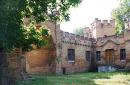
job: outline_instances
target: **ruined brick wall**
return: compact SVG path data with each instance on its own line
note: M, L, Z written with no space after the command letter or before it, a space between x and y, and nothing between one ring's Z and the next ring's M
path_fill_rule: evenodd
M29 51L26 55L26 71L31 74L54 74L55 72L55 66L56 68L55 59L56 55L55 54L55 49L53 48L43 48L35 50L34 50L30 52Z
M61 38L62 38L61 34L60 25L55 22L47 21L48 22L40 23L39 24L39 25L44 26L48 28L50 33L52 37L52 43L51 41L52 45L51 46L47 48L47 47L45 48L34 50L26 54L26 60L27 72L32 74L36 74L40 73L45 74L61 74L61 62L59 63L58 64L56 60L60 58L61 58L61 51L60 53L61 45ZM47 64L50 62L46 62L49 60L47 59L52 59L53 64L50 66Z
M32 52L27 52L25 56L26 56L26 69L27 73L32 74L55 74L56 68L56 63L55 61L57 53L56 52L56 46L58 39L56 41L57 36L56 33L57 35L57 30L59 25L56 24L56 23L49 21L48 22L40 23L39 24L40 26L44 26L48 29L51 36L49 38L45 38L48 40L48 39L52 42L49 42L49 46L47 45L48 46L44 46L40 49L36 49L31 51ZM27 19L26 22L27 24Z

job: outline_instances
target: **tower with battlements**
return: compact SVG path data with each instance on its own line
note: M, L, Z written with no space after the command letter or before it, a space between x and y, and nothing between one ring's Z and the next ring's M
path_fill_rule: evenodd
M115 35L115 20L109 20L111 21L105 20L102 21L97 18L95 18L94 22L91 24L92 34L94 38L97 38L106 36L110 36Z

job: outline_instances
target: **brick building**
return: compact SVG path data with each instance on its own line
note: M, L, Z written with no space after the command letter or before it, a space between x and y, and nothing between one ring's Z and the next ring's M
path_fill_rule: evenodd
M84 72L89 70L94 64L96 67L101 66L112 66L124 68L130 66L130 36L130 27L126 28L124 34L120 35L115 35L115 22L114 20L110 20L109 22L106 20L101 21L96 18L92 24L91 29L87 28L84 29L84 36L81 36L66 32L64 32L61 30L60 29L60 25L57 25L51 22L43 23L40 24L42 25L46 25L50 31L50 32L52 36L52 44L50 47L46 47L28 52L26 55L26 70L28 73L35 74L40 74L38 73L47 74L67 74L80 72Z

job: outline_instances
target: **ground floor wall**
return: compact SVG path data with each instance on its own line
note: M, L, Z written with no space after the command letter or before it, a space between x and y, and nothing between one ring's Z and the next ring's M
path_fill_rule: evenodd
M101 59L99 60L95 59L98 66L107 65L120 66L118 67L127 68L130 64L129 65L130 61L130 48L129 50L130 46L130 42L127 42L123 44L119 44L115 45L117 44L114 44L110 43L112 44L107 44L103 46L99 47L96 47L96 51L100 51L101 53ZM124 53L125 58L123 59L121 59L121 49L125 49L125 55ZM95 53L95 58L97 58L97 56ZM106 63L109 61L110 61L110 63ZM111 52L107 52L110 51L111 50Z
M90 64L90 62L86 60L86 51L91 51L91 47L84 46L82 45L70 44L66 43L62 43L62 66L61 64L62 68L61 66L63 73L64 74L68 74L72 73L83 72L88 71ZM74 49L74 55L75 59L73 60L69 60L68 55L69 57L68 50L69 49Z
M82 72L88 71L92 65L92 59L94 59L93 61L96 66L109 65L117 66L125 68L130 68L130 41L128 41L124 42L123 39L121 43L115 43L115 42L111 40L107 40L106 42L99 42L98 40L98 45L94 45L93 48L89 44L83 44L79 43L79 44L68 42L63 41L63 42L57 45L57 48L44 48L31 51L26 54L26 70L28 73L35 74L54 74L58 73L63 74L68 74ZM125 59L121 59L121 49L125 49ZM98 61L97 56L97 51L100 51L100 58ZM87 52L90 52L89 59L87 53ZM92 53L93 55L93 56L91 55ZM70 54L69 52L70 50ZM57 70L58 68L58 72ZM123 42L125 43L122 43Z
M94 55L96 62L95 60L97 66L108 65L108 60L106 52L110 50L111 59L109 65L118 66L126 68L130 68L130 48L130 42L126 42L125 44L118 44L118 45L110 43L105 45L101 47L95 47L95 50L96 52L93 51L92 52L92 48L88 46L72 44L68 43L62 43L61 48L59 49L61 53L61 59L57 59L56 56L56 49L47 49L47 48L35 50L32 51L27 53L26 56L26 70L28 73L35 74L56 74L57 62L60 62L60 64L58 68L61 68L61 73L64 74L69 74L73 73L84 72L89 70L91 65L91 61L92 55L89 62L86 58L87 57L86 52L89 51L93 53L95 53L95 57ZM126 58L123 60L120 59L120 49L126 49ZM74 60L69 60L68 48L69 49L74 49ZM101 53L101 59L99 60L96 59L97 57L96 53L98 51L102 52Z
M32 51L27 53L26 56L26 69L28 73L35 74L56 74L57 64L59 61L60 65L57 67L61 69L60 72L62 74L69 74L73 73L84 72L89 70L91 66L91 61L92 57L91 55L89 60L87 60L87 57L86 52L89 51L95 55L93 56L97 66L108 65L117 66L125 68L130 68L130 42L127 42L123 44L116 44L109 42L108 43L108 44L98 47L98 46L94 48L96 50L94 51L91 49L93 48L88 46L82 45L73 44L69 43L64 43L64 41L61 45L61 48L59 48L60 55L60 59L56 59L59 57L56 57L56 49L47 49L47 48L35 50ZM121 61L120 54L120 49L125 49L126 53L126 58L122 60ZM70 49L72 49L74 50L74 60L71 60L71 58L69 58L69 55L73 55L73 54L69 54L68 50ZM100 60L97 60L97 57L96 52L99 51L101 52L100 57L101 57Z

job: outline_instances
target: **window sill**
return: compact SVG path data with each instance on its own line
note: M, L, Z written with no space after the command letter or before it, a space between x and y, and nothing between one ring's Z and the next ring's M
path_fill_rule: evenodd
M68 63L70 64L74 64L76 62L74 61L69 60Z
M124 59L119 61L123 63L127 61Z
M67 62L72 63L76 61L70 60Z

